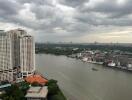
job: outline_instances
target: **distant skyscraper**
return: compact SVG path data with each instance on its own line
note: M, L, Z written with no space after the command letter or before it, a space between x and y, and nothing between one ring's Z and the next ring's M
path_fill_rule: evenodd
M0 46L2 46L2 48L0 48L0 56L2 56L4 52L5 54L5 58L7 57L9 59L7 59L0 58L0 69L1 69L1 66L5 66L3 67L2 68L4 68L0 71L2 71L6 69L6 66L4 65L3 64L6 62L10 63L7 66L7 67L9 71L8 71L9 73L11 68L11 75L11 76L10 75L7 79L6 77L7 80L12 81L13 79L17 79L21 78L20 79L29 75L32 75L34 73L35 69L35 45L33 37L27 34L26 31L25 31L21 29L15 29L17 30L12 30L7 32L3 32L3 30L0 35L1 42ZM6 80L2 77L4 77L6 76L1 76L1 80ZM13 69L17 70L16 71L15 73L14 71ZM1 62L2 60L4 62L2 63ZM7 54L9 57L6 56ZM12 74L13 72L14 72L14 74ZM11 80L10 77L12 78ZM4 36L4 40L3 38ZM10 56L10 60L9 58ZM4 48L5 47L7 48Z

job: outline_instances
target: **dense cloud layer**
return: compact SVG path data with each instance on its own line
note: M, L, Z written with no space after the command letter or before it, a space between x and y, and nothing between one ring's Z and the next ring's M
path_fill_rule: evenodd
M35 36L36 36L36 41L43 41L41 42L50 41L60 41L91 42L95 41L106 42L132 42L132 41L128 39L132 37L131 33L132 31L132 0L0 0L0 22L1 28L9 29L13 27L21 27L26 29L30 32ZM126 38L124 38L124 34L127 34Z

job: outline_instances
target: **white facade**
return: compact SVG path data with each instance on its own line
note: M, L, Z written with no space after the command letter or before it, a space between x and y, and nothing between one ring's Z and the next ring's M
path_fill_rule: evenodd
M10 35L4 32L5 31L0 31L0 81L7 80L13 81L13 72L12 59L12 55L11 57L12 53L11 44L11 39Z
M22 77L25 77L34 73L35 69L35 60L34 62L35 58L35 48L34 43L35 45L33 37L28 35L26 36L24 36L20 38L20 66L22 74Z
M29 75L33 74L35 70L35 45L33 37L27 34L26 31L19 29L15 29L17 30L12 30L7 32L1 31L0 32L0 81L5 80L13 81L11 80L15 79L20 78L20 79ZM13 69L15 69L14 76L13 73Z

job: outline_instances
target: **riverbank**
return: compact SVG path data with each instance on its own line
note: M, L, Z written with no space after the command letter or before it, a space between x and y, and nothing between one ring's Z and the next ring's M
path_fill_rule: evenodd
M76 56L67 55L63 54L59 54L59 55L57 53L57 55L53 53L46 53L42 52L44 53L36 53L39 54L47 54L55 56L65 56L69 58L72 58L83 62L97 65L102 65L104 67L108 67L113 69L117 69L125 72L129 72L132 73L132 69L129 69L125 67L120 67L122 66L118 67L120 66L109 66L103 62L90 61L86 61L81 58L79 58Z
M82 51L82 49L78 49L68 48L54 47L55 48L50 47L47 47L43 48L36 48L36 52L35 50L36 54L44 54L42 53L48 54L59 55L63 55L67 56L73 54L78 53Z
M105 64L107 66L112 67L116 67L120 69L125 70L131 71L132 69L132 48L129 44L129 46L125 45L120 45L112 44L114 45L108 44L86 44L88 45L84 44L52 44L36 43L36 49L35 47L36 54L44 54L42 53L49 54L58 55L62 55L74 58L80 59L87 62L98 64Z
M90 61L86 61L82 59L77 58L68 56L68 57L79 60L83 62L92 64L101 65L104 67L108 67L113 69L117 69L125 72L129 72L132 73L132 69L128 69L127 67L118 66L114 65L116 66L109 66L106 64L104 63L106 62L102 62Z

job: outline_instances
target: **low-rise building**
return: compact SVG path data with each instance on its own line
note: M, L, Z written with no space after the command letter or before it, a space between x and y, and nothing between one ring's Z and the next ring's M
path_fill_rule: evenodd
M38 86L36 87L30 87L28 91L27 92L26 96L24 96L28 99L26 100L47 100L48 88L47 86L40 87Z
M34 75L31 75L25 78L25 81L31 84L35 83L39 83L37 84L44 86L48 81L48 80L44 78L44 77L38 74Z

